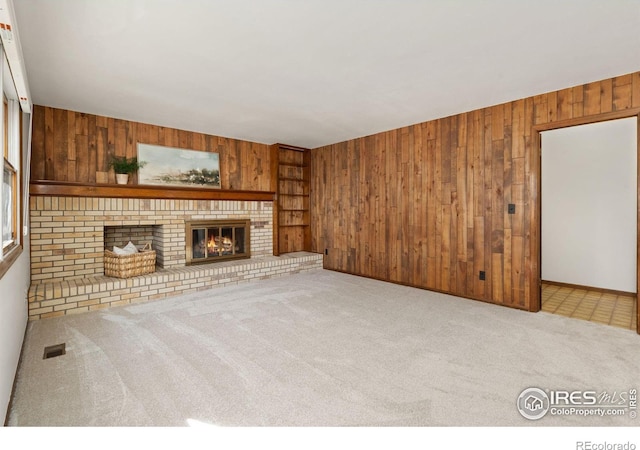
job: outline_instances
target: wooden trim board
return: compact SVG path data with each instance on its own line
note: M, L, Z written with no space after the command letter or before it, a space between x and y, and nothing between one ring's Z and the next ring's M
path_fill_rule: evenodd
M182 187L166 187L135 185L89 184L42 181L35 181L30 184L30 195L35 196L91 197L118 198L179 199L192 200L233 200L256 201L273 201L275 194L270 191L250 191L190 188Z

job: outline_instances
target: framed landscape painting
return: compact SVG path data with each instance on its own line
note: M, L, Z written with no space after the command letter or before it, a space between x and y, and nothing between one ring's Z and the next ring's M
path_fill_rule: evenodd
M145 163L143 167L138 170L138 184L191 187L221 188L220 179L219 154L217 153L182 149L138 143L138 160Z

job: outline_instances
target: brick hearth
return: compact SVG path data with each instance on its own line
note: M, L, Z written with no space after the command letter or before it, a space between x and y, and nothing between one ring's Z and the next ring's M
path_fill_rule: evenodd
M29 293L29 319L33 320L78 313L141 302L220 287L314 270L322 269L322 255L304 252L297 252L284 255L215 263L207 265L158 270L156 273L125 279L97 276L32 284Z

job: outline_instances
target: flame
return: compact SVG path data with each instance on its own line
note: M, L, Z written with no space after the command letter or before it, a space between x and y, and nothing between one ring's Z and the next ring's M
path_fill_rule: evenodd
M232 242L230 238L226 237L216 236L211 236L207 244L207 248L209 253L220 253L226 251L231 251L232 246Z

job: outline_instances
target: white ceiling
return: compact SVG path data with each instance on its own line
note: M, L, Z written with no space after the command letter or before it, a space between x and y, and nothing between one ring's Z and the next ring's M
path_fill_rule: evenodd
M636 0L394 0L13 0L33 103L265 143L279 142L311 148L571 86L640 70L640 1Z

